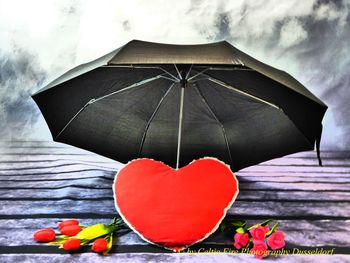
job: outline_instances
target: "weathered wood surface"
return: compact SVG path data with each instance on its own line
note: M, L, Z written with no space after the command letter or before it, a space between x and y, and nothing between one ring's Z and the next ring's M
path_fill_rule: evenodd
M122 262L240 262L255 262L251 255L214 253L176 254L148 244L132 232L121 236L116 239L110 256L106 258L90 253L68 255L55 247L38 244L32 241L32 234L37 229L45 227L55 227L55 223L64 218L78 218L84 224L109 222L116 214L113 201L111 186L115 173L122 165L117 162L76 148L53 142L0 142L0 262L114 262L118 259ZM324 167L319 167L314 152L304 152L269 161L243 170L237 173L240 185L240 192L235 203L228 212L227 218L237 218L246 219L251 225L270 217L280 223L280 227L286 234L288 248L300 247L305 249L326 248L335 248L335 256L297 255L279 256L277 261L290 262L350 262L350 244L350 151L334 152L322 152ZM204 248L232 248L232 238L216 231L211 237L194 246L195 249ZM264 261L277 262L273 256Z

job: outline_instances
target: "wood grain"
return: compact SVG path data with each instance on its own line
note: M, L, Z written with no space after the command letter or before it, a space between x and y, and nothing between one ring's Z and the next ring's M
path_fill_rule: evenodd
M50 142L0 142L0 262L26 261L31 262L99 262L101 258L105 262L233 262L255 262L252 256L242 254L236 255L224 253L211 255L201 253L189 254L174 254L157 247L148 244L132 232L120 236L115 240L111 256L102 258L95 254L86 253L71 255L55 248L33 242L32 235L35 230L44 227L55 227L59 220L73 217L77 218L84 224L107 223L117 214L114 207L111 185L116 172L123 165L115 161L65 144ZM350 151L323 151L324 168L318 166L315 152L304 152L272 160L238 171L237 175L240 185L240 191L237 200L229 210L225 220L236 218L247 219L249 224L254 224L271 217L280 224L280 229L286 233L287 247L291 248L296 247L312 248L319 247L334 247L336 255L330 256L309 256L291 255L278 257L278 262L350 262L350 244L350 170ZM218 231L195 247L218 248L232 247L232 238ZM276 260L271 256L267 262Z

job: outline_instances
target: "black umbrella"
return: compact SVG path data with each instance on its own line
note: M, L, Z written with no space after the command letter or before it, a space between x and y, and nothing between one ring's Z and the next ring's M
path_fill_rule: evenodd
M63 142L86 149L122 162L141 157L153 158L177 167L186 165L194 159L206 156L216 157L231 165L232 170L236 170L291 153L314 149L315 142L318 154L322 128L321 122L326 110L327 106L290 75L260 62L235 48L225 41L216 43L199 45L174 45L154 43L134 40L122 47L92 62L76 67L48 85L33 96L45 118L55 141Z

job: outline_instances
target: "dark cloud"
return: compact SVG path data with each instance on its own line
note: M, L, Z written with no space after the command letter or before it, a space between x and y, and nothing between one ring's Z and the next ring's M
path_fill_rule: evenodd
M214 41L221 40L226 37L229 36L230 36L230 18L229 13L225 12L221 13L218 13L217 18L216 16L215 26L217 29L216 35L212 37Z
M315 1L307 11L301 9L289 10L280 4L281 13L273 14L273 10L268 10L271 1L266 1L266 6L260 6L254 2L247 2L242 5L231 6L229 2L223 12L218 11L213 22L213 32L201 31L210 41L224 39L246 52L254 56L257 54L265 62L276 65L282 65L282 68L296 77L329 106L328 112L324 122L324 134L323 145L328 148L350 148L350 119L348 115L350 111L350 79L349 75L350 69L350 49L349 45L350 37L350 1Z
M40 113L35 106L31 98L31 94L41 86L45 77L45 73L36 62L36 58L33 56L25 52L20 52L18 55L0 54L0 80L1 84L0 97L0 136L1 140L14 140L26 138L33 132L32 127L36 122Z

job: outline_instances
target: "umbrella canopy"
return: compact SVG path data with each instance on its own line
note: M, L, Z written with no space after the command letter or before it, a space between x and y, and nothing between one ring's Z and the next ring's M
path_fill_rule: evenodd
M72 69L32 96L45 118L54 140L83 148L125 163L139 157L154 158L174 167L184 166L194 159L206 156L213 156L230 164L232 170L236 170L274 158L296 152L314 149L315 143L318 151L322 128L322 122L327 106L290 75L267 65L251 57L224 41L216 43L197 45L175 45L155 43L133 40L120 48L96 60Z

